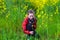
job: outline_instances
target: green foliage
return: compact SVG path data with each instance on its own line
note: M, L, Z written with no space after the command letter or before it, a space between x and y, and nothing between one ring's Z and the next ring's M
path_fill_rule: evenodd
M22 23L27 13L27 10L32 9L35 11L35 15L37 19L37 30L36 28L37 34L38 32L41 37L41 40L60 40L60 0L52 0L54 1L50 0L36 0L38 1L34 0L24 0L26 1L22 0L0 0L0 40L26 40L26 37L24 36L26 36L23 32L22 27ZM31 39L34 39L32 36ZM35 40L37 40L36 37Z

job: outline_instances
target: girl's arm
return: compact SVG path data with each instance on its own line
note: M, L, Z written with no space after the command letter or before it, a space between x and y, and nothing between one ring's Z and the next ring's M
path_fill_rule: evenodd
M27 18L26 17L22 24L22 27L25 34L30 34L30 33L27 29L26 31L26 26L28 22L27 20L29 19Z

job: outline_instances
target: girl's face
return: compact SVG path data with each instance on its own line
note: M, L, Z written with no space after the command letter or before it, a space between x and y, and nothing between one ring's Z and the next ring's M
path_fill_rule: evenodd
M29 13L28 16L29 19L33 19L34 18L34 14L33 13Z

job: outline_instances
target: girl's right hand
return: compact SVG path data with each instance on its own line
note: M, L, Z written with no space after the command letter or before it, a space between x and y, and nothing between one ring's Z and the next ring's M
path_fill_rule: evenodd
M31 31L30 30L30 34L33 34L35 32Z

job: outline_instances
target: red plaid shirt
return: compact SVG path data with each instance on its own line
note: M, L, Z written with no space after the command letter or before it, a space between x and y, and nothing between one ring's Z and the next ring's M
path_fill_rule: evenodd
M26 17L23 22L22 24L23 32L26 34L30 34L30 31L26 30L26 26L28 23L28 17ZM37 21L35 17L34 19L35 21L33 25L34 29L36 29L36 25Z

